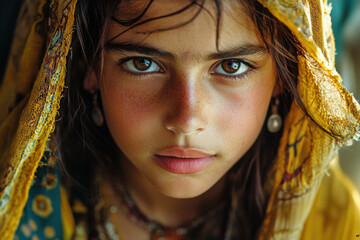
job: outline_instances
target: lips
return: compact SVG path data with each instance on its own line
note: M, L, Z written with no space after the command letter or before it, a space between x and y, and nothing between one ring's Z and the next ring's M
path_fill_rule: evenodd
M194 148L188 148L172 147L174 148L169 148L158 151L154 156L155 160L160 167L169 172L177 174L193 174L201 171L207 167L215 158L217 154Z

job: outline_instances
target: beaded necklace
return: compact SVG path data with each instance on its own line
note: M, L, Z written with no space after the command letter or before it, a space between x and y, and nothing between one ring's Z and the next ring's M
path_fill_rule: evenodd
M194 220L188 224L184 226L176 228L167 227L156 221L146 217L137 206L129 193L126 189L118 187L119 188L115 188L116 192L119 197L120 202L119 206L103 204L103 208L104 207L108 209L103 209L108 213L106 217L102 227L97 227L101 235L107 236L113 240L117 240L121 239L118 235L115 226L118 224L116 220L116 214L118 214L119 208L124 211L130 221L131 221L142 228L148 231L150 235L150 240L191 240L188 236L199 228L208 221L212 219L218 215L226 209L226 201L224 201L215 208L210 211L204 215Z

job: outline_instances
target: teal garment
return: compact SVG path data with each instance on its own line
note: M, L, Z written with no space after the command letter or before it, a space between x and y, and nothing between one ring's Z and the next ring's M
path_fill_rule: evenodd
M62 231L61 208L60 185L60 173L58 165L53 163L50 152L45 152L38 169L35 175L35 179L31 187L28 200L23 212L23 215L15 235L14 240L36 240L63 239Z
M354 9L356 4L356 0L329 0L329 4L330 2L332 6L331 17L332 23L332 27L335 39L336 55L336 61L338 61L338 57L341 53L343 49L343 30L346 23Z

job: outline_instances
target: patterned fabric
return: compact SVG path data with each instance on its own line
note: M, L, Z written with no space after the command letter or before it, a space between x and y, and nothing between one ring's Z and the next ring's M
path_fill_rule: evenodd
M21 220L15 235L14 240L23 240L30 239L28 240L57 239L63 239L63 232L61 218L60 184L59 175L59 170L50 152L45 152L45 153L41 161L41 165L37 170L29 194L28 200L23 212Z
M71 42L76 1L66 0L45 1L41 0L25 0L19 18L4 79L0 91L0 153L0 236L4 239L11 239L18 225L24 207L28 198L30 186L39 163L45 149L46 142L54 128L55 120L64 83L66 59Z
M258 0L277 18L293 32L305 50L304 56L298 56L299 68L298 91L309 113L325 130L334 133L334 137L330 137L306 117L298 105L294 102L284 124L284 131L278 151L274 173L270 178L272 189L266 217L259 239L298 239L305 230L306 220L312 210L312 206L327 206L326 198L317 197L318 190L331 160L336 159L339 146L352 144L352 140L360 138L360 107L353 97L341 84L341 79L334 67L334 44L329 14L330 9L325 0ZM39 219L59 215L54 213L57 209L57 203L46 195L40 195L29 191L45 149L46 143L55 127L55 118L58 110L66 73L66 62L71 42L76 4L76 0L25 0L19 19L4 79L0 89L0 233L2 239L13 239L16 229L18 236L31 233L46 235L44 231L36 232L40 227L28 218L27 213L34 202L34 212ZM353 213L345 218L348 232L358 233L360 228L360 220L356 217L360 211L358 196L349 186L349 208ZM61 236L57 229L46 228L47 234ZM25 232L21 231L22 226L29 226ZM344 196L331 196L333 200ZM23 212L22 225L18 226ZM316 197L320 203L313 204ZM341 232L344 228L332 230Z

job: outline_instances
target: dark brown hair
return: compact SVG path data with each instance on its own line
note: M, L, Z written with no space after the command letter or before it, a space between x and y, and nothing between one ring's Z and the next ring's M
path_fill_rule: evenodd
M90 184L92 177L99 165L105 166L113 164L115 157L120 151L114 142L106 125L99 127L95 126L91 119L92 96L83 87L83 82L88 71L95 68L105 42L104 38L106 29L111 20L132 28L144 23L139 20L146 11L147 7L133 19L122 22L113 18L114 11L121 0L79 0L75 17L76 27L71 48L72 53L68 60L68 73L66 79L66 86L60 109L60 117L56 127L56 134L58 154L63 164L64 174L67 179L80 184L85 194L92 196ZM234 220L242 239L255 239L264 218L267 197L264 191L264 184L267 175L273 164L282 132L275 133L269 133L264 126L257 140L249 150L235 165L228 174L232 191L229 195L236 216ZM260 37L263 41L277 66L277 78L283 91L279 97L281 102L279 112L284 120L294 98L306 113L306 111L296 90L298 72L297 55L302 54L300 45L289 29L271 15L269 11L256 1L250 0L239 0L259 30ZM214 0L217 10L217 37L219 32L222 4L220 0ZM200 1L190 1L187 7L198 6L203 9L204 0ZM180 27L189 23L190 21L173 26ZM153 0L148 0L150 5Z

